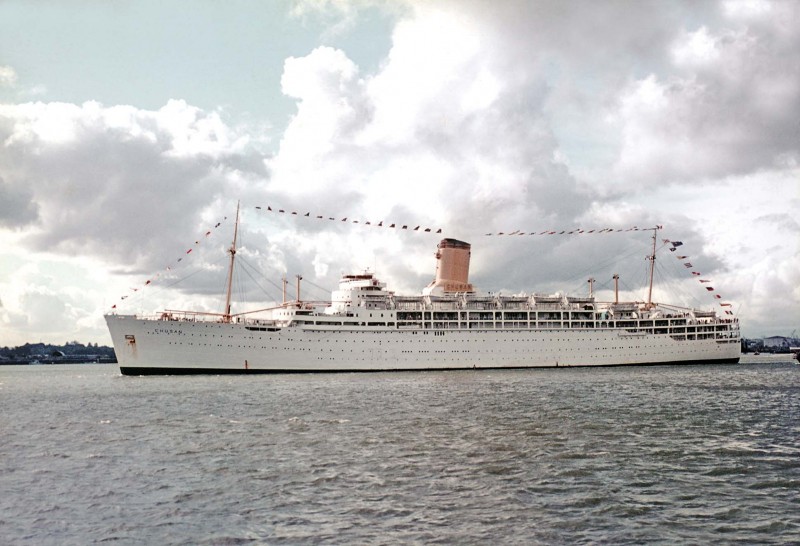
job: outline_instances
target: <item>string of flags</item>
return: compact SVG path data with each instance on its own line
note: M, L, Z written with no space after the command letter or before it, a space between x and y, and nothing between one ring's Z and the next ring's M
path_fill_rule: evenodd
M442 228L436 229L420 225L406 224L395 222L383 221L375 222L356 219L345 217L341 218L333 216L313 214L310 211L305 213L279 208L256 206L255 208L260 211L293 216L304 217L311 219L325 221L336 221L374 227L429 233L442 234Z
M442 228L434 229L420 225L404 224L396 222L382 221L376 222L322 215L312 215L310 211L304 213L278 208L255 206L256 210L326 221L336 221L367 226L427 233L442 234ZM521 230L506 232L486 233L485 236L540 236L594 234L616 233L638 231L646 231L662 229L661 225L651 228L640 228L636 226L628 228L576 229L568 230L549 230L525 232ZM162 275L170 271L179 264L197 248L201 243L207 239L228 219L226 215L223 219L210 228L200 237L183 254L147 280L140 286L129 289L134 293L150 285ZM689 256L675 254L676 258L683 263L684 267L691 270L692 277L703 277L702 273L695 271L692 263L688 260ZM669 251L676 252L679 247L683 246L683 242L663 239L663 243L670 246ZM733 316L732 303L719 302L720 307L725 308L725 314ZM704 286L707 292L713 293L714 299L721 300L722 296L718 294L712 286ZM127 294L120 297L120 301L124 301L133 294ZM704 285L712 281L700 278L699 282ZM113 304L110 309L116 309L118 304Z
M675 254L676 258L682 263L685 268L692 270L691 273L693 277L703 277L703 273L693 270L694 266L689 260L689 255L681 255ZM716 293L714 287L707 285L713 281L703 278L698 279L699 283L703 284L707 292L712 293L715 300L722 300L723 298L720 294ZM669 250L672 252L676 252L679 247L683 246L683 242L679 241L671 241L668 239L663 239L663 243L670 246ZM720 307L723 307L726 315L734 315L733 311L731 310L732 304L725 302L718 302Z
M188 248L185 252L174 260L163 269L148 279L140 286L130 288L131 292L135 293L147 286L151 285L155 281L163 274L169 272L186 258L191 255L194 250L206 240L228 219L226 215L222 220L218 222L212 227L206 230L203 235L196 240L193 245ZM124 301L133 294L129 293L120 297L119 301ZM118 304L113 304L110 309L116 309Z
M569 230L554 230L532 231L526 232L521 230L517 230L509 232L495 232L485 233L485 236L522 236L526 235L531 236L573 235L588 234L596 234L615 233L637 231L649 231L655 229L661 229L664 227L659 225L654 228L639 228L637 225L629 228L602 228L586 229L576 228Z
M376 222L329 215L313 214L309 211L304 213L281 208L269 206L256 206L255 209L261 211L326 221L337 221L368 226L402 230L415 231L438 234L443 233L441 228L435 229L420 225L404 224L396 222L382 221ZM560 235L618 233L622 232L645 231L664 228L660 225L653 228L641 228L634 226L627 228L603 228L585 229L577 228L570 230L550 230L525 232L521 230L506 232L486 233L485 236L541 235Z

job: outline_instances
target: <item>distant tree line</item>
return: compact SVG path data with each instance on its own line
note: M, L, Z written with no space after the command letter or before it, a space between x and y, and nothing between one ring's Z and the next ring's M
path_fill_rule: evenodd
M63 345L59 345L40 343L27 343L21 346L15 347L0 347L0 359L11 360L25 360L47 358L49 359L66 357L70 359L74 359L78 357L87 357L94 358L111 359L115 358L114 348L106 346L100 346L96 343L90 343L86 345L76 341L70 341Z

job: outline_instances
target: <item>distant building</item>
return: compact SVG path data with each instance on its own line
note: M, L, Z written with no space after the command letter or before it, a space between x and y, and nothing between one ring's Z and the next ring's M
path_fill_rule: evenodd
M770 350L788 350L790 346L790 339L786 337L780 336L771 336L763 339L763 348Z

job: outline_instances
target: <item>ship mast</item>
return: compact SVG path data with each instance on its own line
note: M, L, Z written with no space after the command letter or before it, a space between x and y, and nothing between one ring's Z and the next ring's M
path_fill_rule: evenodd
M656 255L657 229L660 229L660 225L653 228L649 228L653 231L653 241L652 254L646 259L650 260L649 285L647 304L646 308L651 310L653 306L652 299L652 295L654 274Z
M229 250L230 258L226 295L225 310L223 316L223 323L231 323L231 305L232 285L234 264L235 258L238 233L239 213L239 204L237 201L237 208L233 241Z

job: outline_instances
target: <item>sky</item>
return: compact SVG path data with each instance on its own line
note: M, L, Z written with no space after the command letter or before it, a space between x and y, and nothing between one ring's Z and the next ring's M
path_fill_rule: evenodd
M486 293L586 293L590 276L598 299L613 299L613 274L620 274L621 298L644 300L654 225L657 245L655 301L737 313L744 336L791 335L800 323L800 1L652 1L312 0L161 1L6 0L0 3L0 346L74 341L110 344L103 313L154 313L168 308L221 312L237 202L241 208L233 312L265 306L282 298L280 279L302 277L302 299L326 300L342 274L370 270L399 294L417 294L434 277L436 244L445 236L472 243L471 282Z

